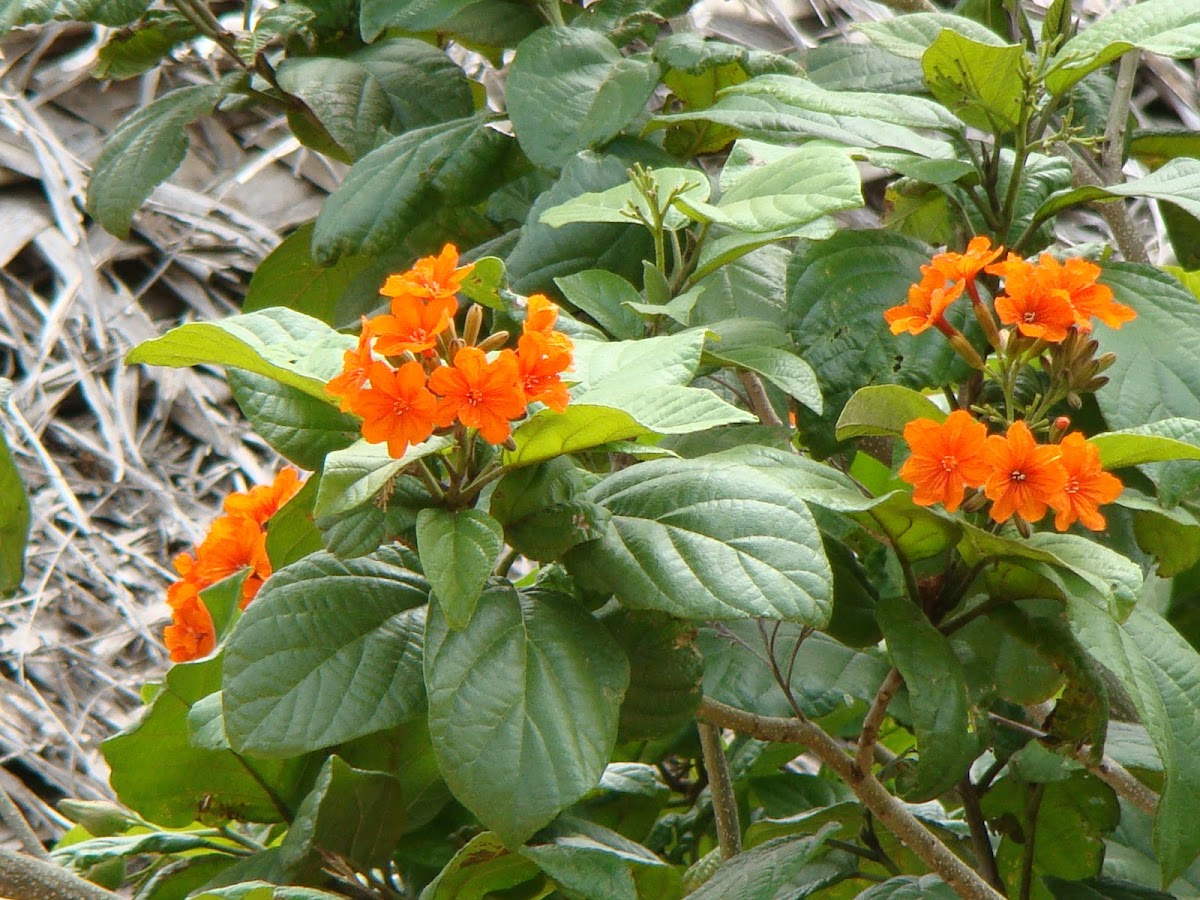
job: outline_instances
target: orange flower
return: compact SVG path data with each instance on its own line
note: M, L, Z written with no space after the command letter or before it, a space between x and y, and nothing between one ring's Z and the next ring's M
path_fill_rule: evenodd
M370 388L362 391L353 399L353 411L363 417L362 434L369 443L387 443L389 454L396 459L402 457L408 446L420 443L431 435L434 427L436 400L426 387L426 372L420 363L411 360L395 370L383 363L373 363L370 369Z
M1057 343L1065 339L1069 328L1076 323L1076 313L1068 293L1044 281L1036 268L1024 261L1010 256L1005 262L988 268L989 272L1005 274L1005 292L995 298L995 308L1002 323L1015 326L1022 335Z
M1101 272L1099 266L1080 258L1069 258L1061 265L1051 254L1042 254L1037 265L1036 277L1043 290L1060 291L1065 294L1073 309L1076 323L1082 330L1091 331L1093 317L1097 318L1110 327L1118 329L1126 322L1136 318L1136 313L1132 308L1114 301L1111 289L1096 282Z
M240 607L244 609L254 597L272 571L265 545L266 534L256 522L247 518L223 515L215 521L203 542L197 547L193 581L202 589L247 568L252 569L243 585Z
M197 593L193 592L174 612L173 623L164 629L164 641L173 662L185 662L205 657L214 649L216 641L215 629L210 615Z
M510 421L523 415L526 409L526 401L521 384L520 368L517 356L510 350L503 350L489 363L484 352L474 347L464 347L455 354L453 366L437 368L429 378L429 389L442 397L437 408L438 425L450 425L456 417L465 426L478 429L483 438L494 445L505 442L510 434Z
M527 402L542 402L557 412L563 412L570 401L566 385L561 381L560 374L570 367L572 360L570 350L564 349L552 339L558 334L554 332L547 334L535 331L523 334L519 339L517 352L520 380Z
M1077 520L1091 530L1100 531L1106 527L1106 519L1098 510L1098 506L1113 502L1121 493L1123 486L1120 479L1102 470L1098 449L1087 441L1081 433L1075 432L1066 436L1059 445L1060 461L1068 476L1064 488L1050 503L1056 512L1055 527L1062 532Z
M367 381L367 370L374 359L371 352L371 343L373 336L369 323L364 315L361 320L362 326L357 347L353 350L347 350L344 355L343 372L326 383L326 392L339 400L339 406L342 412L350 411L349 398L363 388Z
M451 319L457 310L457 300L452 295L435 297L426 301L416 296L406 295L396 296L391 303L391 313L378 316L370 320L370 326L376 337L376 351L387 356L398 356L407 351L417 354L433 350L437 342L437 336L449 326Z
M1004 522L1015 513L1032 524L1044 516L1050 501L1061 494L1067 483L1067 472L1059 458L1059 446L1038 445L1024 421L1017 421L1010 426L1005 436L994 435L988 438L985 447L985 457L991 471L984 485L985 494L993 501L991 516L995 522Z
M459 254L454 244L446 244L439 256L419 259L408 272L389 276L380 291L381 295L396 298L409 297L429 302L454 300L463 282L473 269L473 264L458 267Z
M234 493L227 496L223 505L224 511L228 514L249 519L262 526L299 491L302 486L297 469L286 467L278 473L272 484L256 486L247 492Z
M993 248L987 236L978 236L971 239L965 253L947 252L935 255L931 261L931 267L950 281L973 281L987 266L995 261L1003 252L1003 247Z
M538 333L544 335L560 350L569 354L573 349L573 344L569 337L554 330L560 308L543 295L534 293L527 298L527 314L523 326L523 334Z
M929 266L922 266L923 278L919 283L909 286L907 303L887 309L884 316L893 334L898 335L904 332L917 336L932 326L949 335L955 331L944 319L945 309L962 294L964 283L960 281L948 285L944 276Z
M904 430L904 438L911 450L911 456L900 469L900 477L914 486L913 501L926 507L941 502L949 512L956 511L962 503L966 487L977 487L983 483L989 472L983 453L987 432L986 427L961 410L955 410L940 424L930 419L918 419L908 423Z

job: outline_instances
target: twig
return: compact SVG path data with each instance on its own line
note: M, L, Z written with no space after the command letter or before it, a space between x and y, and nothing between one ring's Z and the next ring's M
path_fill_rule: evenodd
M736 799L723 744L718 727L702 720L698 725L705 769L708 776L719 845L722 858L727 860L741 852L741 838Z
M780 426L784 424L775 411L767 395L762 382L756 373L747 370L743 370L738 373L739 379L745 389L750 400L752 409L762 424L772 426Z
M31 827L20 809L12 799L7 790L0 786L0 820L14 835L28 854L43 860L48 859L49 855L41 841Z
M1124 259L1132 262L1149 263L1149 257L1143 240L1136 229L1122 200L1096 203L1096 208L1107 224ZM1053 149L1067 157L1072 167L1073 183L1075 187L1089 186L1102 188L1106 186L1089 161L1077 149L1062 142L1056 142Z
M69 871L54 864L12 851L0 850L0 895L11 900L122 900L119 896L80 878Z
M1030 900L1032 894L1034 859L1036 840L1037 819L1045 789L1044 782L1030 786L1026 805L1025 828L1025 841L1023 851L1020 888L1019 896L1020 900Z
M698 716L715 725L734 730L761 740L803 744L851 788L860 801L873 813L876 818L958 894L967 900L1003 900L1003 896L990 886L972 869L956 856L871 774L862 770L842 749L836 740L808 720L760 716L704 697L699 707Z
M855 764L864 772L870 772L872 765L874 748L878 739L881 725L887 714L888 706L903 682L902 677L897 669L893 668L883 681L864 720L858 741Z
M960 783L958 790L962 800L964 813L970 832L971 841L977 862L977 868L986 881L998 890L1003 891L1005 887L999 873L993 849L975 786L967 775Z
M1121 57L1115 88L1106 124L1101 163L1104 174L1110 183L1115 183L1121 180L1124 158L1124 142L1133 90L1140 61L1140 51L1134 50Z

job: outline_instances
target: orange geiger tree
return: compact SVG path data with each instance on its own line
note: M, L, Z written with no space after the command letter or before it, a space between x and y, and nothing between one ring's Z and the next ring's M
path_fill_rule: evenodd
M1191 1L1143 0L1096 20L1064 0L885 15L831 32L799 59L688 31L687 0L318 2L219 5L17 3L0 21L22 27L75 16L104 24L106 77L156 72L157 95L114 129L91 170L87 214L121 237L141 222L143 204L184 158L190 122L261 107L344 175L313 220L284 237L255 271L237 316L178 324L128 352L128 364L220 367L248 424L281 458L275 480L230 496L205 540L177 558L163 640L172 660L133 723L103 743L113 799L63 803L75 824L45 860L0 851L0 894L25 877L38 897L158 900L678 900L978 898L1126 900L1200 895L1200 616L1200 325L1196 135L1130 118L1143 53L1164 67L1200 56L1200 7ZM209 80L180 76L170 54L201 38L214 55Z

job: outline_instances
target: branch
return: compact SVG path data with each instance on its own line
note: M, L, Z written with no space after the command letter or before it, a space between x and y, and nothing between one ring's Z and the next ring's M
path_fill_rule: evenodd
M1099 202L1093 205L1106 222L1122 255L1127 261L1149 263L1144 241L1136 229L1122 200ZM1091 162L1076 148L1058 141L1054 146L1056 151L1066 157L1071 164L1073 185L1077 187L1089 186L1103 188L1107 186L1095 170Z
M784 424L775 411L767 395L761 380L756 373L747 370L743 370L738 373L739 379L744 387L751 402L752 409L763 425L780 426Z
M978 793L969 776L965 776L957 789L962 801L965 818L969 827L972 845L977 861L977 867L986 881L998 890L1004 890L1004 884L999 874L993 849L979 801Z
M731 729L761 740L803 744L851 788L858 798L884 826L895 835L960 896L969 900L1003 900L1003 896L990 886L964 862L956 856L939 840L895 797L871 774L862 770L842 749L836 740L808 720L760 716L704 697L700 705L697 716L717 726Z
M40 859L47 859L49 855L44 846L6 789L0 786L0 822L7 826L20 843L26 853Z
M855 761L858 768L864 772L870 772L872 767L873 753L882 723L887 713L888 706L903 682L902 677L897 669L893 668L882 683L864 720L860 733Z
M712 724L701 721L698 725L705 769L708 776L721 857L727 860L741 852L741 838L736 799L723 744L718 728Z
M1124 158L1124 143L1136 74L1140 61L1140 51L1134 50L1122 56L1120 61L1117 79L1106 125L1102 155L1102 167L1110 182L1117 182L1121 180Z
M119 896L80 878L69 871L51 863L11 851L0 850L0 895L11 900L122 900Z

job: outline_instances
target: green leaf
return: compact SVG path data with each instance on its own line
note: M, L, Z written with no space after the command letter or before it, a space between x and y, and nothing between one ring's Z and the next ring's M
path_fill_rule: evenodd
M643 58L624 57L608 39L590 30L545 27L521 42L509 71L506 93L508 112L522 149L533 163L546 168L560 168L578 151L608 142L642 113L660 77L658 66Z
M640 897L668 900L679 896L679 875L673 868L642 846L607 828L585 819L564 817L547 829L551 842L520 848L519 853L532 860L564 890L589 900L636 900Z
M307 222L283 240L257 267L250 281L242 308L247 313L275 306L283 306L333 325L338 302L360 273L372 263L368 257L343 256L334 266L322 266L313 259L311 252L313 224Z
M315 525L312 512L319 478L310 477L295 496L271 517L267 525L266 549L273 570L278 570L306 556L324 549L321 533Z
M1200 160L1188 158L1178 158L1168 162L1160 168L1139 179L1105 187L1083 187L1055 194L1039 207L1036 214L1039 220L1047 219L1062 210L1094 201L1130 197L1148 197L1161 201L1173 203L1194 217L1200 218ZM1200 35L1200 23L1197 28Z
M322 535L327 550L343 558L352 558L370 554L383 544L398 540L410 545L415 541L416 518L421 509L434 504L435 500L417 477L402 475L391 482L386 503L382 507L373 499L368 500L358 506L344 512L331 515L314 517L316 526Z
M6 440L0 433L0 596L9 597L18 591L23 580L25 551L31 522L31 511L27 495Z
M908 287L920 279L920 266L927 264L931 254L924 245L903 236L877 231L844 231L826 241L799 243L788 272L788 327L799 353L815 370L825 399L825 412L821 419L803 411L798 418L803 434L813 451L824 455L835 449L833 425L852 394L868 384L891 383L921 390L963 379L969 371L945 340L891 334L883 315L884 309L904 302ZM950 309L949 320L961 330L968 327L969 309Z
M1045 785L1038 811L1033 852L1035 873L1075 880L1098 874L1104 854L1103 834L1117 825L1120 814L1112 789L1087 772L1075 772L1070 778ZM1028 784L1008 776L995 783L981 802L987 818L1014 817L1024 824L1028 797ZM1002 872L1009 877L1018 877L1025 848L1006 836L999 850L998 859Z
M832 575L808 507L763 483L753 470L735 463L716 463L709 460L667 460L644 463L608 476L586 495L610 511L613 520L604 538L573 548L566 560L575 577L585 576L613 591L626 607L657 610L688 619L723 619L753 616L790 620L820 627L827 622L832 602Z
M921 57L924 74L931 93L968 125L989 132L1003 134L1017 127L1020 120L1025 90L1022 72L1025 65L1026 50L1019 44L996 46L990 42L978 42L949 29L942 31Z
M766 164L752 174L741 179L714 205L683 197L676 200L677 206L699 221L710 222L748 232L767 232L799 227L833 212L860 207L863 203L857 166L842 149L815 145L806 145L781 160Z
M417 545L423 570L429 581L433 596L450 628L457 630L466 627L475 611L476 604L504 544L501 525L485 512L474 509L452 511L436 507L421 510L416 523Z
M228 94L232 84L228 79L217 83L181 88L164 95L123 120L106 140L88 181L87 211L108 231L120 238L128 237L134 213L150 195L155 187L175 171L182 162L188 146L187 126L202 116L212 113L217 104Z
M1104 876L1137 883L1146 886L1159 886L1161 877L1152 837L1154 819L1129 803L1122 803L1120 824L1105 840ZM1200 889L1200 865L1193 864L1181 877L1167 887L1171 897L1179 897L1197 893Z
M506 269L503 261L497 257L488 256L473 260L471 271L463 281L460 288L460 293L469 300L482 306L496 310L502 310L506 307L500 297L500 291L506 282Z
M709 349L707 355L724 365L755 372L817 414L822 413L823 407L819 386L814 372L804 360L785 349L753 346L722 351L719 346L715 349Z
M1098 449L1102 466L1107 470L1149 463L1177 460L1200 460L1200 447L1171 436L1186 430L1200 431L1200 422L1188 419L1173 418L1158 421L1141 427L1096 435L1088 441Z
M250 422L256 433L281 455L305 469L318 470L327 454L349 447L359 439L360 424L357 418L340 412L330 404L294 388L285 386L267 377L232 368L227 374L227 380L238 407Z
M914 772L901 779L903 795L910 801L931 800L946 792L959 782L981 750L979 738L973 723L965 673L948 639L905 597L883 596L877 605L877 615L893 662L903 677L908 691L913 730L917 738L918 761Z
M1114 60L1130 50L1138 48L1157 55L1175 58L1189 58L1200 54L1200 10L1190 4L1181 4L1166 0L1145 0L1140 3L1107 15L1082 30L1054 55L1052 68L1046 78L1046 86L1054 94L1062 94L1090 72Z
M813 835L796 838L786 837L768 841L725 862L700 889L688 896L694 900L771 900L822 851L826 840L839 826L831 823Z
M533 862L516 853L510 852L498 836L489 831L474 836L453 858L420 894L420 900L484 900L496 892L522 884L536 877L539 870Z
M392 108L395 129L410 130L470 116L475 109L470 84L463 72L445 52L424 40L398 37L373 43L350 54L346 58L364 67L381 85Z
M200 893L189 895L190 900L339 900L340 895L312 888L291 886L281 886L268 882L256 880L244 881L225 887L213 888ZM247 858L244 862L249 863L264 857L264 853ZM230 877L230 869L221 874L222 881Z
M220 688L222 662L219 656L198 662L177 664L168 669L165 681L143 715L134 723L102 744L103 753L110 770L110 783L120 802L144 817L166 827L182 828L197 820L205 809L218 809L224 815L243 821L269 822L282 820L288 813L277 804L277 797L287 804L300 799L297 794L306 760L248 760L227 749L213 750L194 747L189 740L188 713L195 704Z
M394 111L382 86L366 68L347 59L314 56L310 57L288 57L278 66L277 75L280 86L288 95L298 98L316 119L322 132L320 141L310 145L347 163L364 156L387 138ZM301 138L312 125L306 121L301 129L293 118L293 129ZM335 146L329 148L325 135L333 139ZM290 114L302 119L301 114Z
M675 304L694 297L690 321L699 325L739 317L768 321L783 330L786 320L786 277L789 254L784 247L768 244L721 265L697 280L686 294L676 298Z
M831 91L863 91L909 95L922 92L925 88L922 71L918 61L925 47L908 59L900 58L876 46L865 44L850 44L842 42L828 42L809 49L804 57L809 79L819 86Z
M864 387L855 392L843 409L836 426L835 436L839 441L862 436L901 436L906 425L915 419L926 418L940 423L945 420L947 414L925 395L898 385L879 385Z
M1096 335L1103 351L1116 353L1117 361L1106 373L1111 382L1095 395L1108 427L1115 430L1132 429L1167 418L1178 417L1200 420L1200 369L1192 361L1200 356L1200 307L1193 296L1172 277L1152 267L1125 263L1107 263L1101 281L1112 289L1116 298L1134 308L1139 317L1118 330L1098 329ZM1162 353L1163 346L1172 346L1173 353Z
M371 45L386 29L393 28L414 32L433 30L444 23L457 13L470 6L473 0L416 0L399 5L389 0L362 0L359 12L359 24L362 40Z
M386 444L371 444L361 439L348 448L329 453L325 458L320 486L314 509L316 517L329 517L354 509L369 501L406 467L421 459L446 449L452 442L449 437L435 435L420 444L410 446L399 460L390 456Z
M630 661L630 683L620 710L619 736L622 741L670 736L691 721L702 697L703 658L696 644L694 628L690 625L657 613L620 610L602 620Z
M625 304L641 302L642 298L640 293L624 278L602 269L592 269L579 273L554 279L555 283L562 292L571 307L586 314L596 321L607 333L619 339L634 339L643 336L645 327L640 317Z
M958 896L952 888L935 875L898 876L876 885L858 895L856 900L953 900Z
M486 589L474 617L464 630L451 632L436 605L431 610L425 640L425 676L428 687L430 728L442 773L455 796L509 846L519 844L597 785L615 741L619 706L629 680L628 663L603 626L567 598L543 593L521 597L510 585L497 583Z
M506 260L513 290L523 293L552 290L555 278L590 269L603 269L640 284L643 261L654 253L651 236L643 226L601 223L572 225L557 229L539 222L542 213L584 193L601 191L628 183L627 169L640 160L655 165L670 165L670 160L645 159L645 154L618 156L585 152L567 162L555 184L536 199L521 229L518 240Z
M623 184L598 193L585 193L544 211L539 218L541 222L555 228L574 223L608 223L653 222L653 214L648 203L630 180ZM682 168L651 169L656 186L657 208L661 210L673 194L690 202L702 203L709 198L710 186L707 176L701 171ZM673 207L667 207L664 217L664 226L673 232L690 225L690 219Z
M146 4L140 0L16 0L0 7L0 24L6 29L14 25L40 24L54 20L72 20L95 23L115 27L127 25L136 20L146 12Z
M178 43L195 38L198 33L194 25L177 13L169 10L149 10L135 28L120 30L113 34L99 51L94 73L95 78L120 80L141 74L157 66Z
M973 41L987 45L1000 47L1006 44L995 32L983 25L961 16L947 13L916 13L876 22L855 25L874 45L894 55L909 59L919 60L933 43L947 30Z
M320 321L288 309L272 308L211 322L196 322L179 326L161 337L144 342L129 352L125 360L127 365L142 364L181 367L206 364L236 368L265 377L329 404L336 402L325 392L325 383L341 371L344 352L354 346L355 339L336 332Z
M1170 884L1193 863L1200 852L1200 833L1193 827L1194 811L1200 795L1200 655L1161 617L1140 605L1121 626L1086 602L1068 602L1072 628L1092 655L1115 675L1130 697L1163 762L1167 778L1157 808L1154 830L1154 847L1160 863L1163 884Z
M492 167L507 138L489 127L485 118L476 116L411 130L387 141L355 162L338 188L324 203L314 225L312 255L319 264L331 265L346 255L371 255L380 253L404 239L410 231L428 217L431 204L437 199L439 188L454 187L438 180L445 169L459 176Z
M324 863L324 854L335 854L364 870L386 865L405 830L403 789L397 778L385 773L354 768L337 756L330 756L323 766L312 789L298 810L280 846L284 865L292 871L306 866L318 870Z
M424 605L428 598L428 584L404 568L396 552L383 549L373 556L344 561L325 553L314 554L274 574L245 613L227 647L224 698L227 734L233 747L268 756L282 756L328 746L405 722L419 711L425 698L420 674Z
M720 628L702 628L698 643L704 658L704 695L765 716L789 716L795 714L761 654L747 649L763 647L762 633L756 620L722 623ZM807 716L819 718L844 707L853 700L870 703L890 669L879 653L857 651L820 632L816 632L804 639L790 682L794 698ZM799 626L783 623L774 637L777 663L785 671L801 633Z

